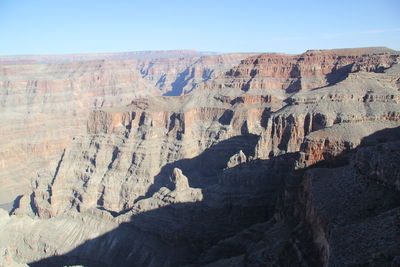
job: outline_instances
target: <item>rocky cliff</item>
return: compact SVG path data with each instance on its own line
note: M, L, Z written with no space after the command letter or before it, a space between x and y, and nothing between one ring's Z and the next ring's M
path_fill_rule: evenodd
M68 147L57 159L54 168L39 170L31 181L32 191L18 199L18 206L11 214L1 214L0 246L4 261L41 266L45 265L132 266L344 266L356 265L389 266L398 263L400 236L398 232L399 176L398 148L400 119L400 83L399 52L384 48L309 51L297 56L274 54L250 55L239 62L236 56L213 56L197 59L188 67L181 68L182 59L172 59L174 67L183 69L179 94L189 92L181 96L162 96L131 99L127 105L98 106L91 111L85 125L86 133L75 136ZM139 68L139 78L148 84L153 84L163 72L142 61L133 68ZM235 60L237 65L225 67Z
M140 75L131 69L131 63L114 61L90 61L58 64L17 64L1 65L0 83L1 93L0 97L1 119L1 141L0 164L1 202L9 201L9 198L26 191L26 184L33 170L43 167L57 159L64 149L69 145L73 136L82 132L90 109L97 106L111 106L129 103L130 99L140 96L160 94L155 88L142 79Z

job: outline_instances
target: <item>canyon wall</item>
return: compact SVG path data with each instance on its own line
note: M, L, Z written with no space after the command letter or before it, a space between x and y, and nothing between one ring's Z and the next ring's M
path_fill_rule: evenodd
M0 204L11 202L15 197L29 190L29 182L34 172L47 166L55 167L60 156L71 143L73 136L85 133L87 118L93 108L120 106L129 104L134 98L167 94L180 94L190 90L197 83L208 79L239 61L248 55L237 54L206 57L194 51L157 51L146 53L106 54L92 55L52 56L18 56L0 57L0 105L1 115L0 188Z
M160 94L156 89L145 81L132 69L131 63L114 61L89 61L87 62L80 62L56 64L19 64L1 65L0 87L1 91L1 141L0 164L1 202L8 202L17 195L26 191L32 171L53 163L70 143L73 136L82 133L85 128L86 119L91 109L98 106L111 106L125 104L135 97Z

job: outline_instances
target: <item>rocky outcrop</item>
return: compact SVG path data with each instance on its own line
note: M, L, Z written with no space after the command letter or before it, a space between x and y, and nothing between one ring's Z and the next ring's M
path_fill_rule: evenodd
M171 182L173 183L175 188L174 190L176 191L180 191L189 189L189 186L187 177L183 175L181 170L179 168L175 168L174 167L173 172L170 178Z
M247 159L245 154L244 154L242 150L241 150L236 154L235 154L231 157L227 163L227 168L231 168L246 162Z

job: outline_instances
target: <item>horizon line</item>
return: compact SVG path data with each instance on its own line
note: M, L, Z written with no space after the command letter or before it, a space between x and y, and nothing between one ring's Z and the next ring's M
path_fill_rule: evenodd
M376 48L392 50L400 53L400 51L386 46L366 46L364 47L348 47L326 48L321 49L317 48L308 49L300 53L291 53L275 51L244 51L224 52L208 50L200 50L187 48L179 49L139 50L116 51L108 52L77 52L55 53L50 53L48 54L44 53L10 54L0 54L0 58L15 57L36 57L45 56L49 57L68 56L101 55L107 55L130 54L135 54L139 55L143 53L176 53L180 52L193 53L195 57L197 53L198 54L203 54L203 56L212 55L235 54L277 54L296 55L300 55L309 51L320 51L335 50L358 49L371 49Z

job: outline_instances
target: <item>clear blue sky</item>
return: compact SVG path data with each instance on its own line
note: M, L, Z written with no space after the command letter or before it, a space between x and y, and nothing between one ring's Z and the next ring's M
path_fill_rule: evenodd
M137 1L107 0L0 0L0 55L21 54L39 54L134 51L152 50L193 49L204 51L229 52L276 52L299 53L309 49L321 49L347 47L384 46L400 50L400 0L394 0L300 1L236 0L148 0Z

